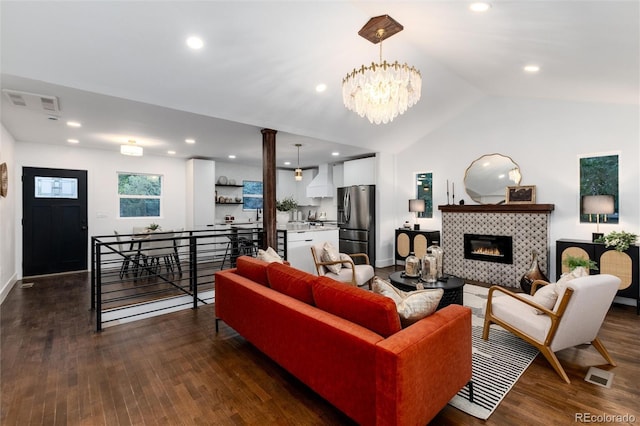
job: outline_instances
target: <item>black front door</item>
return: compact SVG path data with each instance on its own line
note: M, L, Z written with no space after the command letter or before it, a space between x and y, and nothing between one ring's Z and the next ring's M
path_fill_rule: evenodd
M23 167L23 277L72 271L87 270L88 229L87 222L87 171L73 170Z

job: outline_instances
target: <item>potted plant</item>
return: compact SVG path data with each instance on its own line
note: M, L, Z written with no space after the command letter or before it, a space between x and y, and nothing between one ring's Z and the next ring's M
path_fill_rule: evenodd
M636 241L638 236L636 234L628 233L624 231L617 232L613 231L603 237L602 237L594 242L599 242L604 243L606 247L614 247L616 251L622 252L628 249L630 245L634 244Z
M568 255L563 261L563 264L568 267L572 271L578 267L582 267L586 270L599 270L595 261L587 258L576 256L572 256Z
M281 200L276 200L277 220L278 223L288 223L290 216L290 211L297 209L298 205L296 201L292 196L288 196Z
M161 230L160 224L152 223L146 227L147 231L152 232L153 232Z

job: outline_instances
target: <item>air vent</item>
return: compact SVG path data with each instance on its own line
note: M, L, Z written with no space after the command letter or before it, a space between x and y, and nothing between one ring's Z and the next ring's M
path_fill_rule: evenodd
M60 115L61 113L59 106L58 97L35 94L26 92L3 89L3 92L12 105L34 111L42 112L51 115L51 114Z

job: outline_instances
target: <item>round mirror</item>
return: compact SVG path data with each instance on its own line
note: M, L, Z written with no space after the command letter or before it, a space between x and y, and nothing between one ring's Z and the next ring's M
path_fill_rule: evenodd
M498 154L491 154L482 156L473 162L466 170L464 181L466 191L473 200L481 204L500 204L505 201L506 193L506 187L511 186L518 185L521 180L520 170L517 164L509 157Z

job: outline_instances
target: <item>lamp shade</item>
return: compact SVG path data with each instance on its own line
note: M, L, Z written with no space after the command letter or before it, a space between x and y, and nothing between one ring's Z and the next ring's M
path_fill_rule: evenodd
M589 195L587 196L583 196L582 201L582 214L612 214L615 212L614 199L614 195Z
M424 212L425 210L425 200L421 199L410 199L409 202L409 212Z

